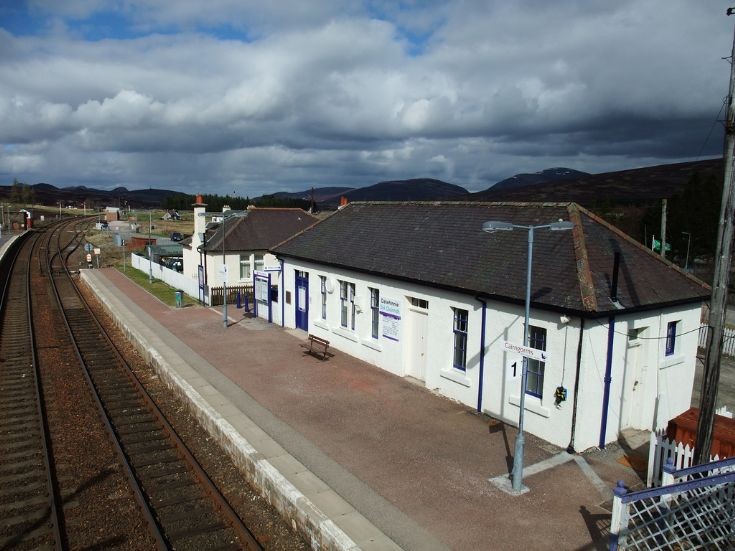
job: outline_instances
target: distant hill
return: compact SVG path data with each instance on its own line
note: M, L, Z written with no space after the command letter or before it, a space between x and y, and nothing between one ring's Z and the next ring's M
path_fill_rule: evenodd
M381 182L370 186L353 190L344 194L350 201L413 201L436 200L455 200L464 198L469 194L465 188L439 180L428 178L413 179Z
M84 186L75 186L60 188L44 182L29 186L33 194L33 202L37 204L54 205L60 202L80 206L86 201L88 207L97 206L121 206L128 205L133 208L158 207L169 197L188 197L188 194L169 190L152 189L130 190L120 187L110 191L91 188ZM12 193L12 186L0 186L0 197L6 200L10 200Z
M494 191L513 189L536 184L566 180L578 179L589 175L589 173L584 172L562 167L546 169L536 173L521 173L496 183L490 189Z
M707 160L661 165L597 174L588 174L571 180L565 179L528 184L521 187L502 187L494 186L484 191L470 194L470 200L495 201L528 201L557 202L574 201L588 207L602 202L631 204L672 197L680 193L695 173L704 179L712 175L721 178L722 172L722 159Z
M333 201L337 202L340 196L355 189L351 187L322 187L313 189L314 198L316 202ZM260 197L254 198L254 200L265 198L288 199L300 199L310 201L312 194L312 189L308 189L300 192L277 192L273 194L264 195Z
M468 192L465 188L436 179L426 178L403 180L385 181L362 188L338 187L332 187L314 188L314 196L317 203L323 208L332 208L338 205L341 196L345 196L349 201L396 201L451 200L463 199L468 196ZM270 198L281 199L303 199L310 200L312 191L311 189L300 192L279 192L254 198L253 201L257 201Z

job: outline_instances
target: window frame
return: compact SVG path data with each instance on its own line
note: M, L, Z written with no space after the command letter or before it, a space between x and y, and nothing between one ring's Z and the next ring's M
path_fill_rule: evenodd
M677 333L677 328L680 320L668 322L667 327L666 333L665 348L665 356L668 357L676 355Z
M240 280L252 280L253 274L252 266L251 261L251 257L248 253L248 255L240 255ZM247 275L244 275L243 268L247 268Z
M541 399L543 398L543 391L545 375L545 362L529 358L526 358L526 394ZM546 328L529 325L528 346L546 351L547 341L547 332ZM530 374L534 374L535 384L531 389L530 380ZM536 331L540 334L535 335Z
M468 335L469 311L465 309L452 307L453 315L453 358L452 362L454 368L464 372L467 367L467 353Z
M326 309L327 301L326 280L326 276L319 276L320 280L321 304L321 319L325 321L327 320L327 307Z
M379 289L375 288L369 287L370 295L371 321L371 335L373 339L379 339L379 299L380 293Z
M355 329L355 291L355 284L343 280L339 280L340 286L340 312L341 310L340 321L341 327L354 331ZM348 309L348 302L350 306ZM348 319L350 323L348 324Z
M260 254L256 253L253 256L253 273L256 271L264 271L264 258L265 254L263 253Z

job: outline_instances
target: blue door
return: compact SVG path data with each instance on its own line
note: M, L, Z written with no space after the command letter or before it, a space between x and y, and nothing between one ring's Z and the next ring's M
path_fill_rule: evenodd
M308 291L308 272L296 271L296 287L295 291L296 299L295 303L296 307L296 327L305 331L308 331L308 306L309 302Z

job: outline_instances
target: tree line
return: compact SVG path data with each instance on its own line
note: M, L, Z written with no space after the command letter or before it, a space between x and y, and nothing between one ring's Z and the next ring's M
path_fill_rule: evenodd
M252 200L248 197L227 196L207 194L202 194L203 201L207 206L207 210L211 212L216 212L221 211L226 204L233 210L245 210L249 204L261 207L296 208L308 209L310 205L309 201L301 199L289 198L283 198L271 196L265 196ZM197 199L195 195L179 195L166 198L163 203L162 207L166 209L185 210L190 210Z

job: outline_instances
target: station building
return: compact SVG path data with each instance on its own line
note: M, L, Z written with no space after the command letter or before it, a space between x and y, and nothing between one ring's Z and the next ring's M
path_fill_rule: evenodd
M528 234L525 228L487 233L482 228L486 220L506 221L518 226L537 226L565 219L574 225L570 232L536 229L534 233L529 346L544 351L544 361L529 359L525 423L526 430L554 444L581 450L615 441L623 428L652 429L689 408L694 375L701 305L709 296L709 287L575 203L380 203L353 203L270 250L279 261L280 324L329 340L333 347L506 422L517 423L519 413L522 359L512 348L523 344Z
M259 208L250 206L246 210L235 212L226 207L222 213L207 213L202 198L198 195L194 210L195 223L193 236L182 241L183 275L199 283L201 301L209 303L211 288L222 287L224 277L228 287L251 286L256 282L256 274L260 274L263 281L271 283L272 296L264 297L265 306L261 310L263 317L279 324L281 309L271 303L271 298L278 300L278 294L274 288L279 278L280 264L274 255L267 252L270 248L317 222L316 218L299 208ZM207 216L215 222L207 222ZM264 308L271 312L270 318Z

